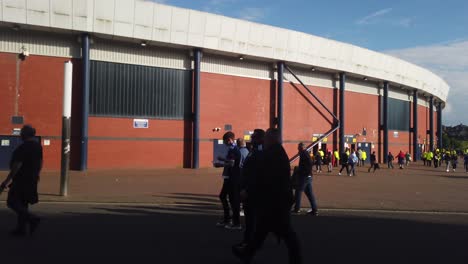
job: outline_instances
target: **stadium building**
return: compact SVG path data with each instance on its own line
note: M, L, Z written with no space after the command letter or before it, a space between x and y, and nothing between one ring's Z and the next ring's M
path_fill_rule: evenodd
M4 169L18 140L15 136L23 124L31 124L36 127L44 149L45 169L60 169L64 72L64 61L73 62L71 169L102 169L180 167L194 168L211 166L222 134L230 130L247 139L254 128L279 127L284 145L290 157L297 153L297 142L318 143L314 146L332 150L347 147L376 151L380 162L385 161L387 152L409 151L417 158L423 150L433 149L441 145L441 116L449 91L448 83L428 70L396 58L359 47L299 32L232 18L140 0L0 0L0 133L1 137L0 164Z

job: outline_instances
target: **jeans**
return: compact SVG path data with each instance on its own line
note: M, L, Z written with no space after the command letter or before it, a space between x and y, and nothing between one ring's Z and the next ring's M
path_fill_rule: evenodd
M223 207L224 215L224 221L227 222L231 219L230 213L230 208L232 210L232 219L234 225L240 225L240 202L239 198L240 194L239 188L236 183L233 182L229 179L225 179L219 196ZM229 196L229 202L227 201Z
M356 175L355 172L355 163L351 163L350 166L351 167L348 174L350 175L354 175L352 176Z
M299 211L301 204L301 200L302 192L304 192L310 203L312 210L313 211L317 211L317 205L315 197L313 193L312 184L312 178L313 177L309 176L308 177L300 179L299 185L295 192L295 205L294 209L295 211Z

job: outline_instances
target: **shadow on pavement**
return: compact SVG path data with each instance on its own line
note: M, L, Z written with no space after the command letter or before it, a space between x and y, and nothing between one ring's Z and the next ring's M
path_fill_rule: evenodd
M468 176L438 176L441 177L445 178L460 179L468 179Z
M219 219L219 215L210 215L198 208L169 208L146 206L106 206L77 210L74 206L61 205L56 210L45 214L43 224L34 237L26 239L13 239L6 236L8 228L13 226L15 219L13 214L5 210L0 210L0 244L2 248L2 263L48 263L46 262L77 263L164 263L179 264L194 263L233 264L240 263L231 255L230 246L241 239L242 233L216 228L215 224ZM468 229L467 216L418 215L368 214L327 212L318 217L304 216L293 216L294 226L301 239L306 263L465 263L468 258ZM286 248L282 242L279 246L271 235L253 263L287 263Z

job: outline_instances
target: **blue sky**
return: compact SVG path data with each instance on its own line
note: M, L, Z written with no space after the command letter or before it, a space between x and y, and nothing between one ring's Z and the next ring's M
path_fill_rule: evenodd
M349 43L395 56L427 68L445 79L451 87L447 104L443 117L443 123L447 125L468 124L468 115L464 114L468 97L468 0L329 0L323 1L300 0L276 1L258 0L254 1L244 0L153 0L165 4L225 15L231 17L249 20L261 23L299 31Z

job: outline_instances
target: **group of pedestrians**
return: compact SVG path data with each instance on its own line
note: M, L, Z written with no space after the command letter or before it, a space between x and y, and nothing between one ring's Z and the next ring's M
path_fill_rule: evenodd
M459 156L463 154L465 172L468 172L467 168L468 160L468 151L462 152L457 152L456 150L446 149L435 149L435 151L426 151L422 154L422 158L424 165L430 167L434 166L434 168L443 167L441 166L445 165L445 172L451 172L449 171L455 172L457 168Z
M266 131L256 128L251 136L252 150L243 154L235 142L235 135L231 132L226 132L223 137L223 141L229 148L228 152L225 157L217 157L224 163L223 176L223 184L220 194L220 199L222 203L224 212L223 219L217 225L230 229L241 230L240 217L240 202L243 204L245 219L245 227L243 240L232 247L233 253L245 263L249 263L263 243L269 233L274 234L286 243L289 253L289 263L302 263L302 254L298 238L291 225L291 207L296 202L296 209L301 203L296 200L304 189L308 196L312 190L307 171L311 173L312 164L309 155L304 155L300 162L301 177L299 191L296 187L296 196L294 197L291 179L291 169L289 159L281 143L279 129L271 128ZM318 211L315 206L314 215Z
M347 147L343 153L342 152L340 157L341 163L341 168L338 174L338 175L342 175L342 171L345 169L348 176L356 176L355 168L358 164L360 162L355 150L349 151L351 150Z
M411 156L411 154L407 151L405 154L404 152L400 150L396 157L390 152L388 153L387 158L387 167L390 169L394 169L393 161L396 159L398 163L399 169L404 169L405 166L409 166L410 162L412 161Z

